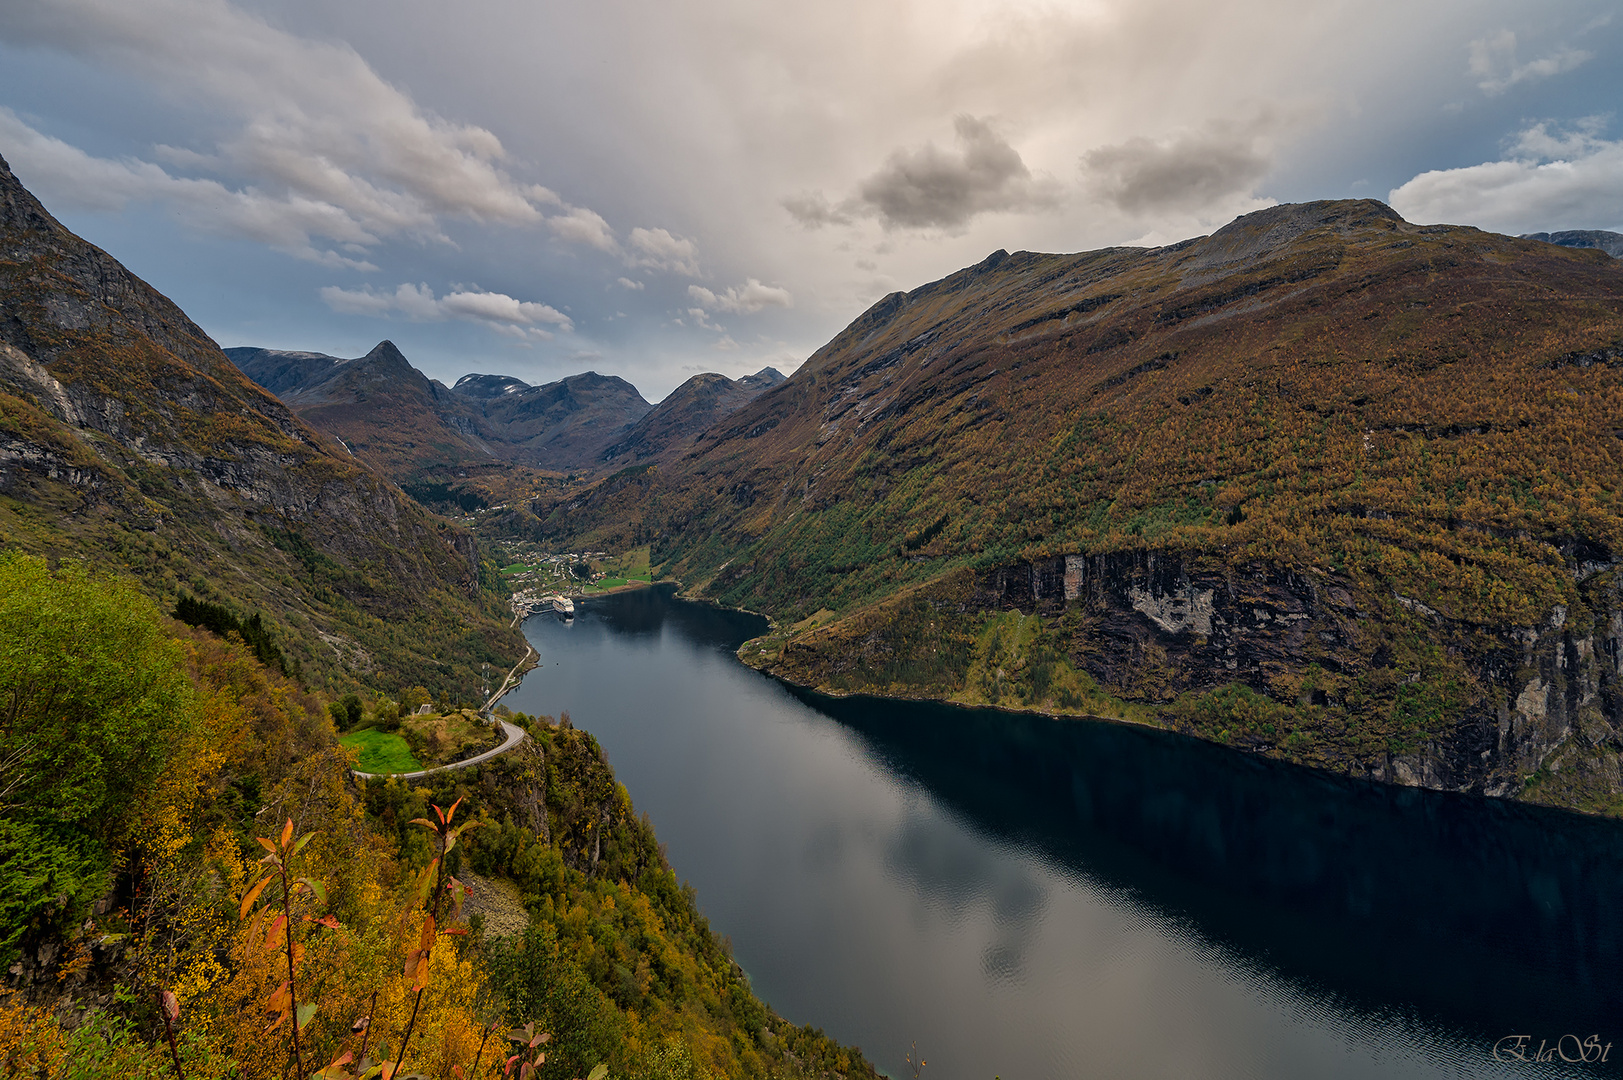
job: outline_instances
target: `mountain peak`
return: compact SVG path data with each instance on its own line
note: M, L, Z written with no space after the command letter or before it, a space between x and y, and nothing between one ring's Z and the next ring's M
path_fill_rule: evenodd
M361 359L365 361L386 361L409 364L404 356L391 340L385 339L379 343Z
M1304 235L1322 229L1330 229L1342 234L1364 229L1392 230L1408 223L1385 203L1370 198L1281 204L1240 216L1203 240L1191 268L1228 266L1267 258L1277 251L1288 247Z

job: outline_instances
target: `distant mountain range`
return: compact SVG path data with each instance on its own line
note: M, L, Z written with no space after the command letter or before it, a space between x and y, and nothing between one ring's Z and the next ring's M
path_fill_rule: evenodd
M1599 249L1616 258L1623 258L1623 234L1601 230L1572 230L1549 233L1537 233L1523 234L1521 238L1542 241L1566 247Z
M484 662L512 663L522 650L471 535L418 507L378 473L332 445L273 396L245 377L183 312L110 256L74 235L48 214L0 162L0 545L130 572L166 605L189 593L248 615L263 611L282 646L315 685L399 687L420 684L469 697Z
M695 375L654 407L625 379L588 372L537 387L506 375L469 374L449 388L417 371L391 342L383 341L363 358L343 359L322 354L243 347L224 350L245 375L277 395L307 423L339 439L354 453L406 487L471 477L493 478L514 468L595 475L677 453L710 425L785 379L772 367L737 381L718 374Z

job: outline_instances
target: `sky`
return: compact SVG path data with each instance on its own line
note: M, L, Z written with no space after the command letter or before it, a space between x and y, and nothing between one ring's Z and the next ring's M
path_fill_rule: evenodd
M938 279L997 250L1079 251L1121 244L1156 245L1208 233L1243 213L1280 202L1353 197L1383 199L1413 222L1465 224L1507 233L1623 226L1623 11L1592 0L1077 0L822 0L817 4L732 0L5 0L0 6L0 156L58 218L170 296L218 342L359 356L387 337L427 374L448 383L469 372L510 374L537 385L588 369L624 377L655 401L696 372L790 371L881 296Z

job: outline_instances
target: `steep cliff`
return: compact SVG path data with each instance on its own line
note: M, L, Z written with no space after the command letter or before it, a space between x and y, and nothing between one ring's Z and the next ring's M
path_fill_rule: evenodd
M281 402L248 380L181 310L110 257L58 224L0 161L0 542L27 550L113 563L131 570L160 599L195 592L243 609L261 609L314 647L296 655L310 677L414 683L465 691L479 662L515 656L520 646L499 615L500 602L484 586L473 537L420 509L384 479L298 420Z

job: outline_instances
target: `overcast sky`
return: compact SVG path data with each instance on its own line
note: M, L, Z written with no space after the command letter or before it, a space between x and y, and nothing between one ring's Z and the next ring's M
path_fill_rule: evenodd
M241 0L5 0L0 5L0 154L55 215L168 294L224 346L248 344L358 356L387 336L434 378L504 372L537 384L588 369L625 376L653 401L698 370L741 376L770 363L787 372L883 294L938 278L999 248L1056 251L1183 240L1274 201L1380 197L1413 221L1462 223L1512 233L1573 228L1623 229L1623 20L1612 4L1566 0L1230 0L824 0L817 4L729 0Z

